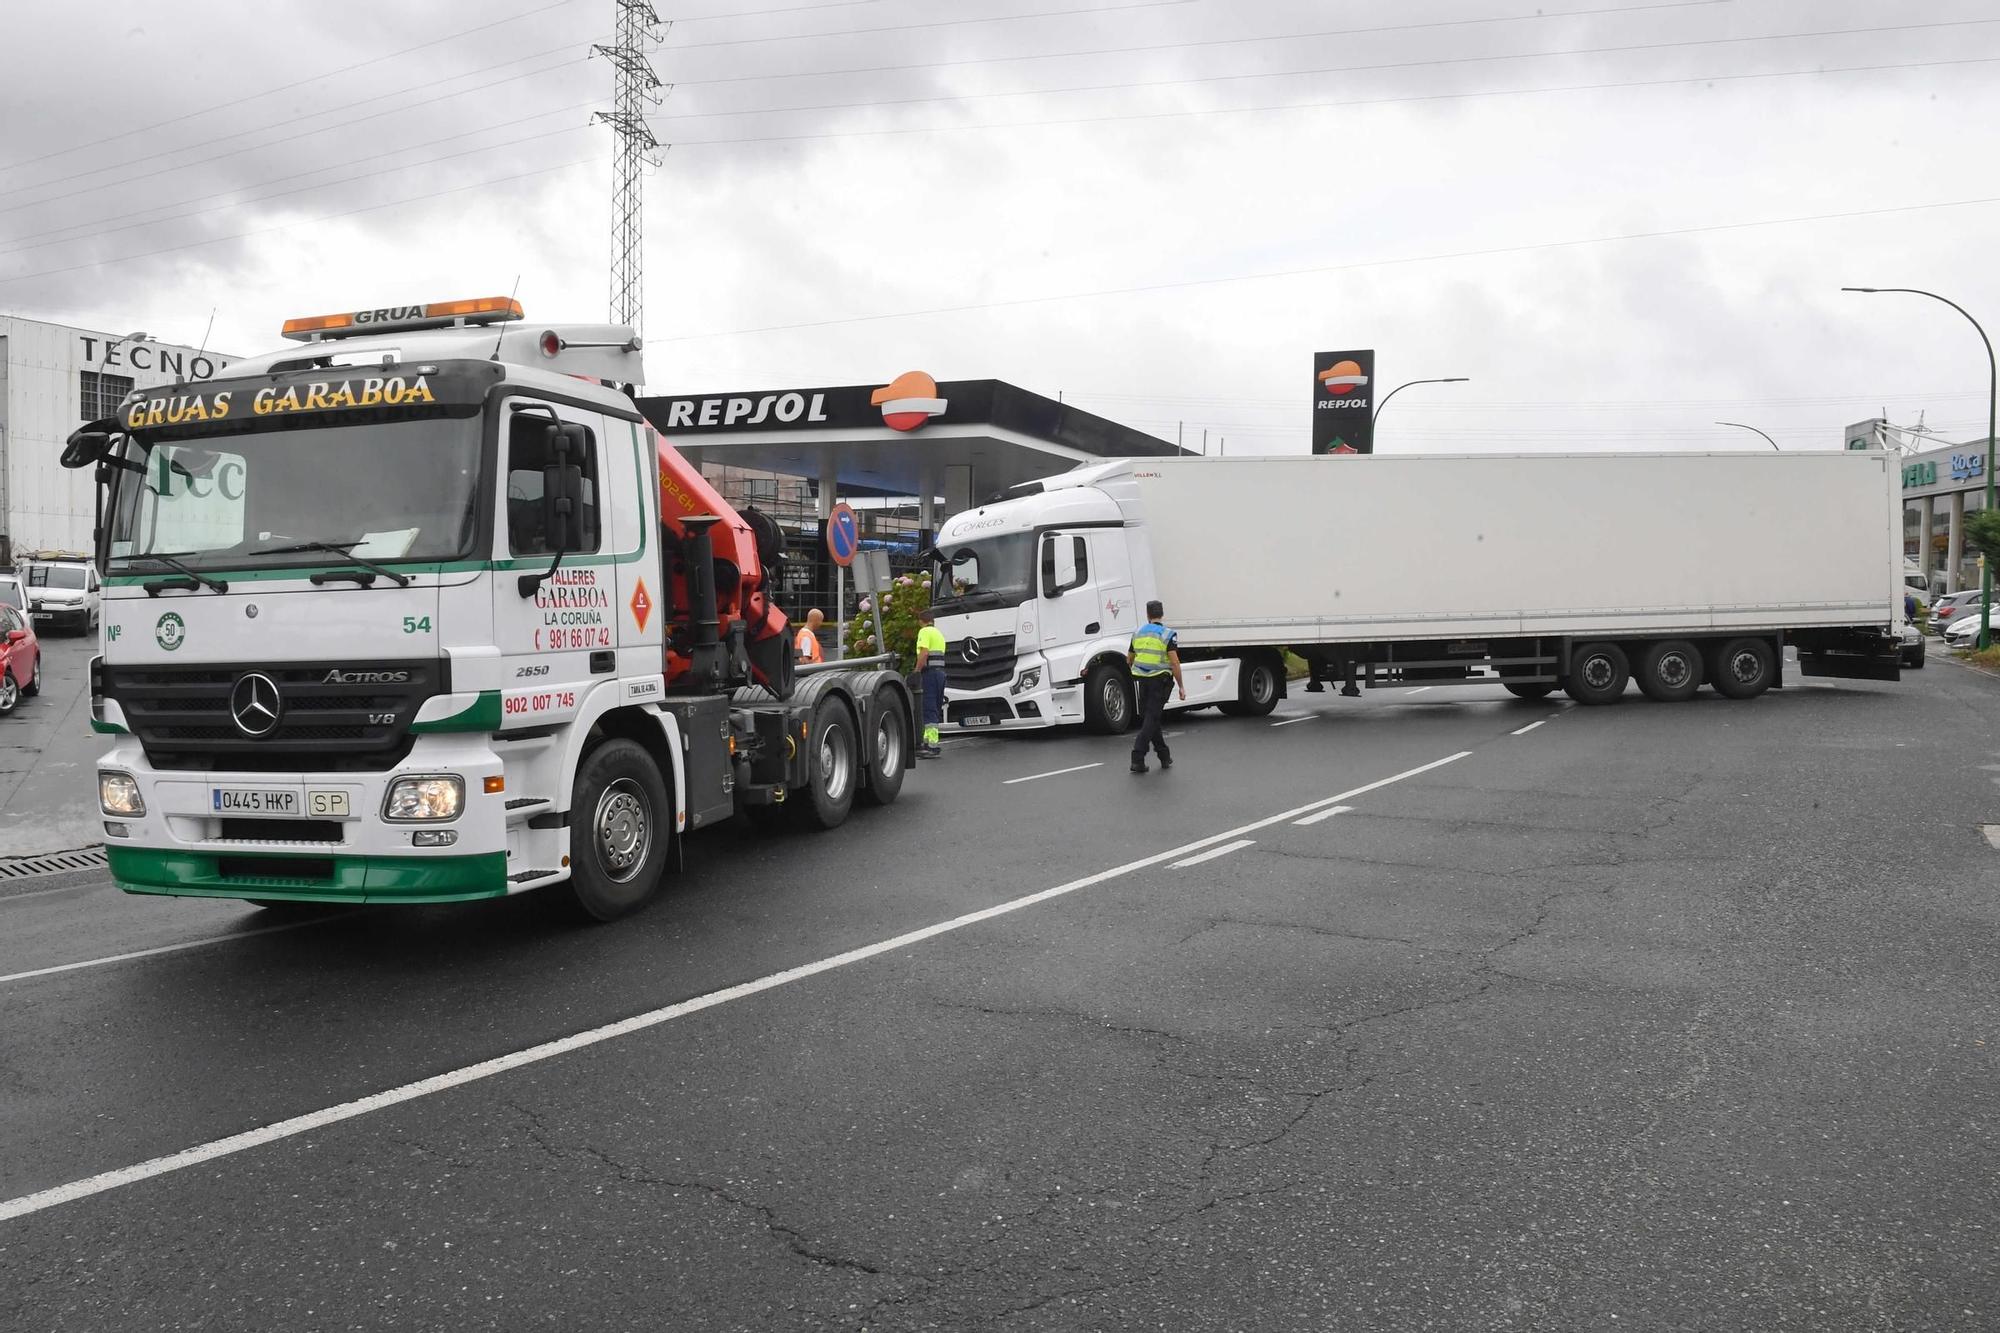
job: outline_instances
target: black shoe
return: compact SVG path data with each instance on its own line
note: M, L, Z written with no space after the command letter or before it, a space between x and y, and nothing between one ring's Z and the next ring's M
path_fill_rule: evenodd
M1138 763L1133 763L1130 767L1130 772L1134 774L1144 774L1148 771L1146 765L1142 762Z
M940 759L943 755L942 747L926 746L919 749L920 757L928 759Z
M1173 766L1173 760L1169 757L1165 756L1161 756L1159 760L1160 767L1163 771L1169 769Z

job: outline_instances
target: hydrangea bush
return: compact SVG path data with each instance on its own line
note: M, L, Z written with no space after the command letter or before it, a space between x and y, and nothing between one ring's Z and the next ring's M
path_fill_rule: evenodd
M916 670L915 642L919 624L916 615L930 605L932 579L929 573L899 576L889 590L881 594L881 620L887 648L877 645L869 598L862 599L854 616L845 627L844 647L847 657L871 656L883 651L896 652L905 675Z

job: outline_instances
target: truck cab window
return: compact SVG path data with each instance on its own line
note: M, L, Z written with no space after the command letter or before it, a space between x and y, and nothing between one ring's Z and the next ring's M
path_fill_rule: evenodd
M545 530L543 507L543 468L556 460L549 441L549 416L540 412L515 412L508 428L507 515L509 550L514 555L553 555L555 548ZM583 554L600 550L600 526L597 501L598 449L595 433L586 429L586 446L581 457L569 460L582 467L582 491L574 513L569 552Z

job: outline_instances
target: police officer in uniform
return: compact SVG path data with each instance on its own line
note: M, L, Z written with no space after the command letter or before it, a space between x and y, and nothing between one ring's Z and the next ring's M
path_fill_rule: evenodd
M917 613L920 624L916 640L917 673L921 684L923 724L923 742L919 753L926 758L938 758L942 755L940 730L943 718L946 677L943 660L948 645L942 632L935 627L933 613L927 608Z
M1146 773L1146 757L1149 745L1157 751L1162 770L1172 767L1172 758L1162 734L1162 716L1170 682L1184 701L1185 690L1177 648L1177 634L1163 624L1164 604L1156 599L1147 603L1148 622L1134 633L1128 652L1128 666L1134 679L1141 724L1131 757L1131 772Z

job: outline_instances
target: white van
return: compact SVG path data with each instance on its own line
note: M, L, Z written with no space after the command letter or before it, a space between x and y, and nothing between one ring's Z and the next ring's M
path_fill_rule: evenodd
M100 591L96 568L86 556L29 559L22 562L19 569L27 590L30 613L38 626L45 624L52 628L66 628L79 633L94 631L99 623Z

